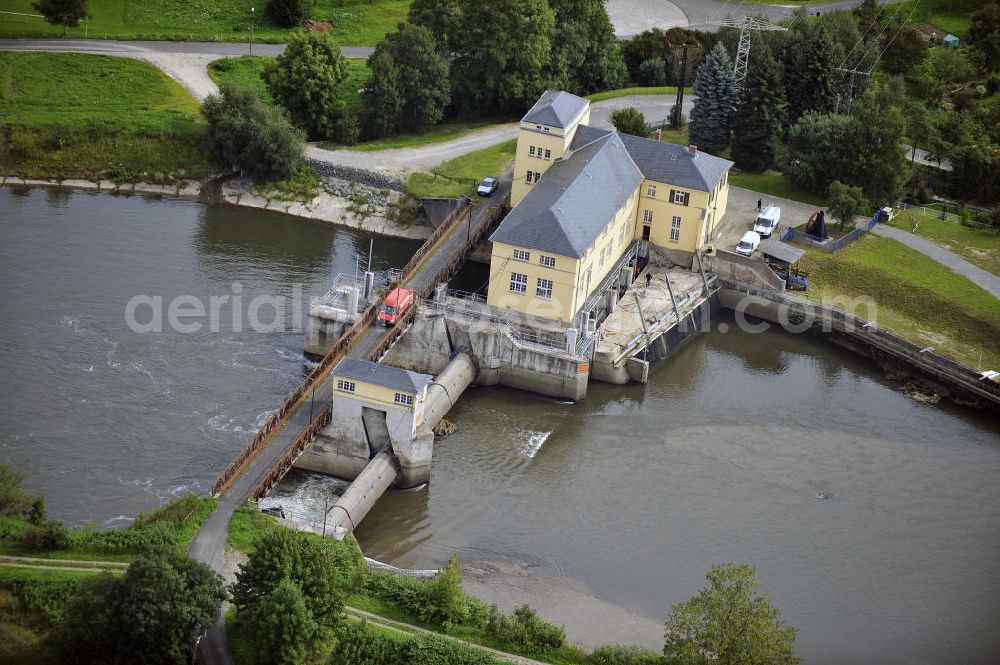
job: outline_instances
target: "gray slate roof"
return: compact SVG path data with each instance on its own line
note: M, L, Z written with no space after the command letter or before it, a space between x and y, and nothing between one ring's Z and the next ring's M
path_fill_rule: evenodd
M554 162L539 182L507 216L490 240L580 259L612 217L642 182L643 175L629 156L621 137L616 133L606 133L602 137L575 151L568 157Z
M784 263L791 265L795 263L806 253L804 249L799 248L773 238L770 238L763 241L761 247L762 253Z
M391 366L349 358L344 358L335 368L332 373L334 377L369 383L400 391L416 394L432 381L432 376L409 371Z
M563 91L546 91L538 100L522 119L522 121L564 129L568 128L571 123L578 118L589 105L588 101L582 98Z

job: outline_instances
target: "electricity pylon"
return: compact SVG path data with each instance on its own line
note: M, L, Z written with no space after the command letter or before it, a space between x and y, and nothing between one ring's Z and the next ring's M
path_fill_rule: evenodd
M734 68L737 91L741 89L747 73L750 49L750 36L752 31L787 31L787 28L773 24L750 15L739 18L728 17L717 23L722 26L740 28L740 34Z

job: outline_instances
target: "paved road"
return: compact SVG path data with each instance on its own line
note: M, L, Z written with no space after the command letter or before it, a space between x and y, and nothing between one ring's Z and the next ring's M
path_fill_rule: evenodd
M907 160L920 164L934 167L946 171L953 171L952 163L948 159L935 160L928 159L928 151L918 148L914 151L912 147L906 144L901 144L901 147L904 149Z
M511 123L475 132L449 141L409 148L392 149L373 152L361 152L344 149L330 151L320 148L315 144L307 146L305 154L308 158L327 163L367 170L396 172L403 171L428 171L445 162L470 152L483 149L516 138L517 124ZM634 95L592 103L591 126L611 129L610 116L613 111L630 106L634 107L644 114L650 126L664 124L675 101L673 95ZM684 101L684 115L688 116L693 105L693 99L689 94Z
M103 40L58 40L0 39L0 50L90 53L100 55L109 55L143 60L152 63L181 84L200 100L218 91L217 86L207 73L208 64L215 59L249 54L249 44L218 42L121 41ZM255 55L280 55L286 47L282 44L254 44L253 51ZM342 52L349 58L368 58L374 50L369 47L343 47Z
M890 238L911 247L955 272L969 279L995 297L1000 299L1000 278L989 272L970 263L956 254L910 232L890 226L879 224L872 231L877 235Z

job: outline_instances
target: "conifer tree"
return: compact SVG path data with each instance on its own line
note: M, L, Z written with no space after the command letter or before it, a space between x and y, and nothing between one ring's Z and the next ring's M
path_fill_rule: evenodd
M802 22L793 25L792 36L786 41L783 62L785 89L788 101L785 120L788 125L793 125L806 112L828 113L834 110L836 99L836 84L839 78L836 68L834 48L826 31Z
M783 99L783 87L777 62L765 44L755 45L748 67L747 76L741 91L733 125L732 158L739 168L751 171L764 171L774 163L777 137L780 131Z
M377 52L368 60L371 73L368 83L362 94L364 104L368 135L377 138L384 138L395 133L400 113L403 109L404 101L400 90L399 71L391 55L384 52Z
M689 130L689 141L703 150L713 154L721 153L729 144L732 128L733 112L736 96L736 86L732 60L722 43L717 43L708 56L699 68L693 87L693 91L697 98L691 112Z

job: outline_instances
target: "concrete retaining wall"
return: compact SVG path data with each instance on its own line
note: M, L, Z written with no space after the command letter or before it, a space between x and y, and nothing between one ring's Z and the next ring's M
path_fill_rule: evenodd
M784 280L778 277L770 267L762 261L745 257L735 253L716 249L714 253L703 255L704 268L706 272L714 273L727 280L751 285L755 287L784 291L785 287Z

